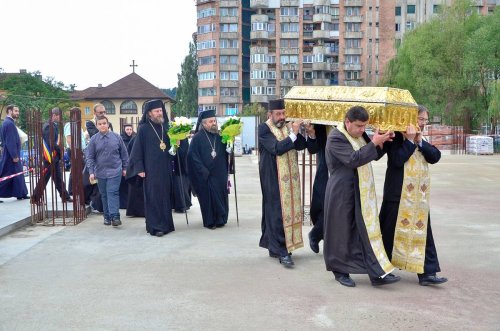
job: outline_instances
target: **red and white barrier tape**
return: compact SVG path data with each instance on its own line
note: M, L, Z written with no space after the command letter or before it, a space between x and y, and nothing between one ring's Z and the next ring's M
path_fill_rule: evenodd
M33 169L31 168L24 171L14 174L4 177L0 178L0 182L7 180L20 175L25 173L33 171Z

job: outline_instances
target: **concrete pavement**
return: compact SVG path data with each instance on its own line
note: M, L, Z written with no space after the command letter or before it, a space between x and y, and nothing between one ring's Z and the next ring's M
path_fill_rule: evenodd
M258 247L260 235L261 197L256 158L248 156L237 158L240 227L235 226L234 197L230 196L231 207L229 225L213 231L203 228L197 203L188 213L190 225L186 225L183 214L174 214L176 231L161 238L151 237L145 233L144 218L123 218L123 226L116 228L102 226L102 216L93 214L79 226L55 227L29 226L0 238L0 330L300 330L399 330L403 329L428 330L500 330L500 196L500 156L445 155L439 164L432 165L431 218L443 276L449 277L449 282L439 287L420 287L414 274L398 271L402 279L399 283L379 288L372 287L365 275L353 275L357 288L342 287L325 268L322 253L316 255L309 249L307 241L308 226L304 226L305 247L294 252L295 268L291 270L281 267L276 259L268 258L267 251ZM385 166L384 160L373 163L378 192L381 197ZM4 214L3 203L0 207L0 217Z

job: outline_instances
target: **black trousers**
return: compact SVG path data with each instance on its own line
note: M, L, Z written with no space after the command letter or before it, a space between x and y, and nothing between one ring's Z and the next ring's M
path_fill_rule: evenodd
M37 202L41 200L45 189L51 177L59 194L63 200L69 198L69 194L65 186L63 174L60 165L60 160L58 160L52 165L44 160L43 165L42 176L34 189L33 200ZM53 168L54 170L54 174L52 174Z

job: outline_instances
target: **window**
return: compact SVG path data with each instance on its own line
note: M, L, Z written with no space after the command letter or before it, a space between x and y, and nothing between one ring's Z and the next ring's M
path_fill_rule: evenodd
M406 29L409 30L410 30L414 29L415 25L415 22L407 21L406 24Z
M360 56L358 55L346 55L345 58L345 63L348 64L359 64L360 62Z
M345 7L346 11L346 16L360 16L360 7Z
M298 7L281 7L280 10L280 15L283 16L298 16Z
M236 71L221 71L220 74L220 80L238 80L238 74L240 74Z
M361 24L359 23L346 23L346 31L349 32L359 32L361 29Z
M85 115L90 115L90 107L88 106L86 106L84 112L85 110Z
M223 55L221 56L220 57L220 64L238 64L238 56L234 55L229 56Z
M275 64L276 62L276 56L274 55L266 55L266 63L271 64Z
M433 13L435 14L440 12L440 5L433 5Z
M238 40L236 39L220 39L220 48L238 48Z
M254 70L252 71L251 72L251 79L266 79L267 77L267 72L263 70Z
M202 57L198 58L198 64L199 66L212 64L216 64L216 56L204 56L206 57Z
M267 89L267 95L275 95L276 93L276 87L274 86L268 86Z
M232 24L220 24L220 32L238 32L238 24L234 23L235 24L231 23Z
M105 108L106 110L106 114L116 114L115 107L114 103L108 100L104 100L100 102Z
M361 46L361 39L345 39L345 42L346 48L360 48Z
M213 80L217 77L216 76L215 72L202 72L198 74L198 79L199 81L208 80Z
M208 17L217 15L216 14L216 9L214 8L206 8L208 9L199 10L197 13L197 17L198 19Z
M324 54L320 53L318 54L314 54L313 57L313 62L316 63L320 63L324 62Z
M314 6L315 14L330 14L330 6Z
M290 32L298 32L299 30L299 24L297 23L281 23L281 32L285 32L283 33Z
M216 30L216 25L213 23L211 24L202 25L198 26L198 34L203 34L213 32L217 31Z
M198 91L199 96L216 96L216 89L212 87L208 88L200 88Z
M281 55L280 58L280 63L283 64L298 64L298 56L296 55Z
M251 94L254 95L265 95L267 91L266 92L266 87L262 86L252 86L251 89Z
M312 73L313 72L304 71L303 74L305 80L311 80L313 76Z
M298 39L280 39L280 47L285 48L298 48Z
M268 79L273 80L277 79L276 78L276 71L268 71L267 75Z
M266 54L251 54L250 58L250 62L253 63L266 63Z
M231 116L236 115L238 112L238 104L226 104L226 115Z
M253 23L252 24L251 31L267 31L268 29L268 23L260 22L255 22Z
M131 100L126 100L128 101L124 101L120 106L120 114L137 114L137 106L135 102Z
M396 23L395 26L395 31L397 32L401 31L400 24L401 23Z
M296 80L298 77L298 72L296 71L281 71L281 79L294 80Z
M220 16L238 16L238 8L234 7L222 7L218 10L220 10Z
M400 6L396 6L395 9L395 16L401 16L401 8Z
M215 110L216 112L217 108L216 105L203 105L202 108L202 110Z
M222 87L220 89L220 95L223 96L238 96L238 90L240 89L236 88Z
M345 71L345 79L348 80L355 80L359 79L360 75L360 72L358 71Z
M304 55L303 58L303 63L313 63L313 55Z
M407 5L407 14L415 14L416 8L416 6L414 5Z
M340 8L338 7L335 7L331 8L331 14L335 17L333 18L338 18L339 14L339 12Z
M216 47L216 43L215 40L206 40L208 41L203 41L197 42L197 50L200 50L214 48Z

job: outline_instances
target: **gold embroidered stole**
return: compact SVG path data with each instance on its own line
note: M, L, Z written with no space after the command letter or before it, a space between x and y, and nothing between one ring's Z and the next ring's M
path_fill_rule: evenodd
M383 244L379 220L375 186L371 162L357 168L358 175L361 206L361 211L371 247L380 266L382 268L386 275L394 270L394 267L389 260ZM344 129L344 124L340 124L337 128L349 141L355 151L366 145L366 141L362 137L358 138L354 138Z
M303 247L302 230L302 213L300 179L298 164L298 157L296 149L292 149L286 153L276 157L280 194L281 208L286 245L288 252ZM266 123L277 140L280 141L288 137L286 126L280 129L275 126L269 118Z
M392 263L397 267L411 272L420 273L424 272L425 251L427 235L427 229L429 209L430 187L430 180L428 164L420 151L417 148L413 154L404 166L404 176L395 232L392 256Z

